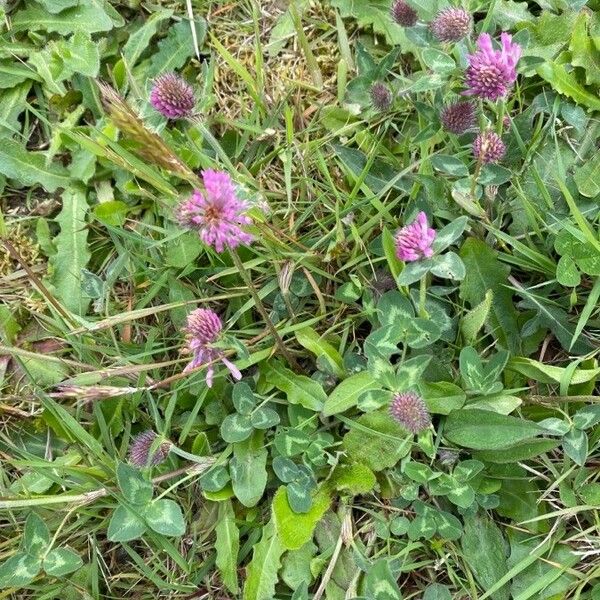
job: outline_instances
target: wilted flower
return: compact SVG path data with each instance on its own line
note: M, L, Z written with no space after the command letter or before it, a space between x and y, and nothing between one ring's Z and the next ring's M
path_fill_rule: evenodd
M205 192L194 190L192 197L180 204L178 208L178 218L182 224L197 231L203 242L214 247L217 252L222 252L226 247L232 249L244 244L248 244L253 240L252 236L244 231L241 227L251 224L252 220L244 214L247 204L238 198L231 178L227 173L208 169L202 173Z
M151 448L158 436L153 430L148 430L137 435L133 440L129 448L129 461L135 466L140 468L150 465L154 466L163 462L167 457L172 445L168 440L158 445L151 455Z
M190 313L187 318L187 325L185 329L188 337L188 348L193 354L193 360L185 367L184 372L203 365L207 365L206 382L208 387L212 387L214 368L213 362L219 360L228 368L234 378L239 380L242 376L238 368L224 356L223 351L212 346L219 339L222 329L222 323L220 318L213 310L199 308Z
M433 254L432 244L436 236L436 231L428 226L427 217L422 210L411 224L400 229L397 233L395 238L396 254L397 258L405 262L410 262L419 260L426 257L431 257Z
M506 147L500 136L493 131L489 130L479 132L473 144L473 154L477 160L484 164L488 164L497 162L502 159L506 151Z
M159 76L154 80L150 96L150 102L155 109L169 119L175 119L190 116L195 105L195 100L193 88L181 77L175 73L167 73Z
M492 40L489 34L483 32L477 40L477 52L468 56L469 64L466 73L466 81L468 88L464 95L472 95L491 100L496 100L506 95L516 80L516 66L521 54L521 47L517 44L512 42L512 35L501 33L501 50L493 50Z
M472 18L470 13L462 8L448 8L439 12L430 25L432 33L436 39L442 42L456 42L469 35L472 29Z
M391 417L410 432L416 434L428 428L431 423L431 418L425 402L418 394L408 391L394 394L389 410Z
M472 128L475 124L476 108L474 102L456 102L445 107L442 111L440 117L444 129L452 133L460 135Z
M392 6L391 12L393 20L399 25L406 27L412 27L417 23L418 17L417 13L408 3L403 0L396 0Z
M374 107L378 110L383 112L389 109L392 103L393 96L388 86L381 82L375 82L371 87L370 91L371 101Z

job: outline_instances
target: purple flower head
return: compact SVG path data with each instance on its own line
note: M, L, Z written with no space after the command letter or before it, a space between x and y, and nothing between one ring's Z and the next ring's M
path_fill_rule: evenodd
M448 8L439 12L430 25L431 32L438 41L445 42L457 42L470 34L472 29L472 18L470 13L462 8Z
M394 21L399 25L405 27L412 27L417 23L418 17L417 13L408 3L403 0L396 0L393 4L391 10L391 14Z
M431 423L431 418L426 405L422 398L417 394L411 391L394 394L389 410L391 417L411 433L416 434L428 428Z
M167 457L171 447L171 442L167 441L161 443L151 455L151 448L158 436L153 430L147 430L137 435L130 444L129 451L129 460L132 465L140 468L151 465L155 466L163 462Z
M387 110L390 108L393 99L392 94L388 86L381 82L375 82L372 86L370 90L371 102L375 109L382 112Z
M506 147L500 136L493 131L489 130L479 132L473 144L473 154L477 160L484 164L488 164L497 162L502 159L506 151Z
M405 262L410 262L419 260L426 257L431 257L433 254L432 244L436 236L436 231L428 226L427 217L422 210L411 224L400 229L395 236L396 254L397 258Z
M206 382L208 387L212 387L214 372L214 361L220 360L229 370L236 380L240 380L242 376L238 368L226 358L221 350L212 346L219 338L222 330L222 322L219 316L212 310L199 308L191 312L188 316L185 331L188 337L188 350L193 353L192 361L185 367L184 372L203 365L207 365Z
M252 236L244 231L241 227L251 224L252 220L243 213L247 208L247 204L238 198L231 178L227 173L208 169L202 173L205 192L194 190L192 197L180 204L178 208L178 217L181 224L198 231L199 235L203 242L214 247L217 252L221 252L226 248L233 249L240 245L252 243Z
M473 102L470 101L466 102L458 102L446 106L442 111L440 117L443 126L445 130L458 135L465 133L475 125L476 108Z
M190 116L195 105L195 100L193 88L185 80L175 73L167 73L159 76L154 80L150 96L150 103L156 110L169 119L176 119Z
M491 37L486 33L482 33L477 40L477 52L468 56L469 64L466 73L466 81L468 88L463 94L476 96L493 101L506 96L516 80L516 66L521 54L521 47L517 44L512 42L512 37L505 33L501 34L502 50L494 50Z

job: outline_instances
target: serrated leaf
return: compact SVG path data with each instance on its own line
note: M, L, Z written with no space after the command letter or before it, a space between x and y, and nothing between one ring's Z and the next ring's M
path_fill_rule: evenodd
M274 596L276 584L278 579L277 575L281 564L280 560L285 548L276 532L273 521L270 521L263 529L263 534L260 541L254 545L252 558L248 566L246 579L243 592L243 600L271 600Z
M88 206L84 190L80 188L72 188L65 191L62 195L63 207L56 220L60 226L60 233L55 237L56 254L49 259L53 269L52 282L56 291L56 295L64 305L71 311L78 314L85 314L89 303L89 298L84 297L82 290L82 271L88 263L91 257L88 247L87 240L88 234L86 220Z
M42 562L40 558L31 556L24 553L18 553L8 559L0 565L0 589L14 587L18 588L27 585L37 576L40 571Z
M216 535L215 545L216 555L216 564L221 576L223 583L232 594L237 595L239 588L237 574L237 561L239 549L239 531L235 521L235 517L232 506L230 501L219 503L219 508L218 521L215 529Z
M93 33L112 30L113 26L113 21L98 3L86 4L80 2L75 6L54 15L38 5L32 4L26 8L17 12L12 19L12 31L37 31L44 30L50 33L54 32L62 35L67 35L79 31Z
M60 547L52 550L48 553L44 559L43 564L44 571L49 575L56 577L62 577L76 570L82 566L83 562L79 554L67 547Z
M177 70L182 67L185 63L194 53L194 44L192 35L190 22L186 19L180 21L170 28L166 37L158 43L159 50L152 56L146 76L151 79L159 74ZM196 29L198 44L201 45L205 37L207 28L206 21L197 16L194 25Z
M156 532L168 536L182 536L185 532L186 526L182 511L179 505L173 500L163 498L155 500L148 504L144 510L144 517L148 525Z
M42 185L49 192L53 192L60 188L67 188L70 182L66 169L56 164L46 165L46 158L43 152L29 152L21 145L13 140L5 138L0 146L0 173L24 186Z
M123 505L119 505L113 513L108 527L107 536L110 541L117 542L126 542L131 540L140 538L147 529L145 522L141 517L134 513Z
M577 103L596 111L600 111L600 99L578 83L574 73L567 71L564 65L551 62L547 62L539 66L536 70L539 76L546 80L556 91L572 99Z
M588 31L592 14L585 11L581 11L578 16L573 27L569 49L572 55L571 62L574 66L583 68L585 72L587 85L600 85L600 53Z
M0 97L0 134L7 132L12 135L21 131L22 126L19 120L19 117L23 111L27 109L27 104L26 100L32 85L32 81L26 81L21 84L3 91ZM0 167L0 173L4 174L1 165ZM58 183L56 187L61 187Z
M49 13L53 14L57 14L68 8L70 8L81 4L81 0L37 0Z
M60 80L70 76L74 73L79 73L91 77L97 77L100 66L100 57L98 44L92 40L89 32L78 31L67 41L62 41L57 43L57 50L64 65Z
M155 34L160 23L165 20L171 17L174 12L170 9L159 9L152 13L146 20L142 26L130 35L122 50L122 56L129 68L134 67L141 55L149 46L150 41Z

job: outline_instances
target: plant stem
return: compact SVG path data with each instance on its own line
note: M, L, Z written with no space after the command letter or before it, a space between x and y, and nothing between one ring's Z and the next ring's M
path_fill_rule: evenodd
M419 317L424 318L428 318L428 314L425 308L426 295L427 291L427 272L420 278L419 297Z
M285 346L282 339L276 330L259 296L248 272L245 268L236 250L231 249L230 253L234 263L255 302L256 307L265 322L267 328L274 339L275 344L291 366L298 370L299 367L296 361Z

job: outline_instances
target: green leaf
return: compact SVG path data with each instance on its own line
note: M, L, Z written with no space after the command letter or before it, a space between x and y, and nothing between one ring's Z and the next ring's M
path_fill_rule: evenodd
M430 269L431 273L441 278L445 278L453 280L463 280L466 273L465 266L459 256L453 252L447 252L442 255L435 256L430 260L432 261Z
M331 500L327 492L323 489L319 490L313 498L312 508L307 513L295 513L289 505L285 486L281 486L277 491L273 499L272 507L274 523L284 548L289 550L298 549L310 540L317 524L329 507Z
M279 414L274 410L268 407L263 406L254 411L251 416L251 423L254 428L264 430L276 426L280 421Z
M425 48L422 53L423 62L436 73L445 74L453 70L456 66L454 59L449 55L435 48Z
M441 381L443 382L424 382L419 385L419 389L430 412L437 414L447 415L454 410L461 408L464 404L466 399L466 393L458 386L449 382Z
M367 4L362 0L332 0L331 5L338 8L342 17L353 17L358 23L358 25L364 28L372 28L375 32L384 36L388 44L400 46L404 52L413 52L414 46L408 39L405 33L404 28L395 23L389 16L389 3L384 0L372 0Z
M600 85L600 51L596 46L593 39L588 33L588 28L591 24L590 20L593 14L586 11L581 11L578 16L573 27L570 44L569 48L571 52L571 62L574 66L584 68L586 79L586 85Z
M134 513L123 505L119 505L114 512L109 523L107 534L109 540L115 542L125 542L139 538L143 535L147 528L145 522L141 517Z
M559 283L564 286L571 287L575 287L579 285L581 280L581 275L574 260L569 256L562 256L558 262L556 270L556 276ZM600 187L599 192L600 194Z
M153 78L159 74L177 70L182 67L185 63L194 53L194 44L192 36L190 20L183 19L171 27L166 37L158 43L159 50L152 56L149 68L146 74L146 78ZM206 21L197 16L194 23L199 46L203 43L206 33L207 28Z
M64 67L60 77L61 80L69 77L74 73L79 73L91 77L97 77L100 66L100 57L98 44L91 39L90 34L78 30L68 41L62 41L57 42L56 50L62 60Z
M39 556L43 554L50 542L50 534L46 523L36 513L31 512L27 518L25 524L22 543L23 549L26 553L32 556Z
M195 260L201 253L204 249L204 246L196 233L192 232L185 232L173 240L167 245L165 259L166 264L178 268L183 268L188 267L193 264Z
M129 69L133 68L142 54L149 46L150 41L155 34L160 23L165 20L171 17L174 12L170 9L159 9L154 12L147 18L142 26L130 35L122 50L122 55Z
M151 483L144 478L138 469L124 463L119 463L117 470L117 480L124 497L133 504L140 505L146 504L151 501L153 493L153 487Z
M221 437L228 443L240 442L246 440L252 433L253 429L253 425L250 417L236 413L235 414L227 416L223 421L220 428Z
M278 572L281 565L281 557L285 549L277 533L272 519L263 529L263 534L260 541L254 545L252 558L247 568L247 575L243 592L243 600L271 600L275 593L275 585L278 580Z
M600 154L594 153L588 160L584 161L583 165L575 169L574 178L578 190L581 195L590 198L595 198L600 192Z
M448 590L447 586L436 583L428 585L424 592L423 600L452 600L452 597L449 590Z
M268 456L267 450L262 444L263 434L257 432L246 441L234 444L234 456L230 462L230 471L233 489L236 496L243 505L249 507L255 506L262 496L267 482L266 464Z
M380 558L374 565L370 567L365 576L364 583L365 593L369 599L376 600L402 600L402 595L395 579L391 572L387 558Z
M66 169L56 164L46 165L46 159L43 152L29 152L21 145L13 140L4 138L0 147L0 173L24 186L42 185L49 192L53 192L60 188L67 188L70 182Z
M47 11L52 14L57 14L68 8L76 6L80 4L82 0L38 0L38 3L42 5L45 9Z
M218 521L215 529L216 535L215 547L216 553L216 564L223 582L226 587L233 595L237 595L239 590L237 575L237 561L239 549L239 531L235 521L235 517L230 500L219 504Z
M163 498L155 500L148 504L144 510L144 517L148 525L156 532L168 536L182 536L186 530L186 524L180 506L172 500Z
M372 412L361 416L355 421L344 421L351 426L351 430L344 436L342 446L351 460L365 465L376 472L395 466L400 459L407 455L410 450L412 438L402 427L390 418L386 410L385 412Z
M582 408L576 412L572 419L575 427L582 430L592 427L600 422L600 405L589 405Z
M464 558L480 584L483 590L488 590L508 572L506 546L500 530L497 526L489 517L481 515L465 517L464 531L461 541L461 545ZM508 587L504 586L490 596L494 600L509 600L510 596Z
M50 33L54 32L64 36L77 31L92 33L112 30L113 22L98 2L88 4L80 2L75 6L56 14L48 12L38 5L32 4L27 8L17 12L12 19L12 31L37 31L44 30Z
M232 400L236 411L242 415L246 415L250 416L256 406L256 400L253 392L249 385L243 381L235 383L233 387Z
M437 255L447 248L459 239L463 233L468 223L468 217L462 216L455 219L438 231L432 245L434 251Z
M458 177L466 177L470 174L468 168L463 161L456 157L451 155L443 155L439 154L433 156L431 159L432 166L437 170L450 175Z
M546 80L556 91L572 99L577 103L596 111L600 111L600 99L595 95L587 90L577 82L575 74L567 71L564 65L553 62L545 62L536 69L539 76Z
M11 89L5 90L0 95L0 134L5 134L12 135L21 131L22 126L19 120L21 113L27 109L27 98L32 85L32 81L26 81L21 84L16 86ZM12 166L12 173L18 173L18 167ZM4 174L3 168L0 161L0 169L0 173ZM11 168L5 165L4 169ZM9 140L5 138L5 142Z
M499 262L496 252L484 242L474 238L469 238L463 245L460 252L466 271L465 277L460 286L460 295L474 307L484 301L489 289L493 294L491 311L488 321L493 333L503 346L515 354L519 352L521 335L511 291L507 287L508 283L507 279L510 269Z
M28 584L37 576L41 569L42 562L40 558L31 556L24 553L18 553L11 557L0 565L0 589L14 587L19 588Z
M584 466L587 460L589 443L587 434L583 431L574 428L563 437L563 449L568 456L580 466Z
M86 219L88 207L84 190L78 187L66 190L62 195L62 209L56 220L60 227L60 233L55 237L56 254L49 259L53 270L52 281L58 298L69 310L77 314L85 314L90 300L82 294L82 271L88 263L91 257L87 242L88 234Z
M359 396L368 390L373 388L377 385L371 374L367 371L362 371L344 380L331 392L324 405L323 412L323 416L330 416L347 410L352 407L356 406Z
M301 345L317 357L325 357L334 374L338 377L344 377L345 371L343 364L343 360L341 356L334 346L321 337L312 327L305 327L295 332L296 338Z
M507 364L507 368L518 372L532 379L541 383L557 383L561 384L565 379L568 369L569 373L569 377L567 380L570 385L576 385L588 382L596 379L600 373L600 367L589 369L576 369L566 368L549 365L524 357L512 357Z
M504 449L543 433L545 430L534 422L519 418L479 409L461 409L452 412L448 415L443 432L446 439L459 446L479 450L487 450Z
M83 565L83 561L78 553L67 547L60 547L52 550L48 553L44 559L43 564L44 571L49 575L56 577L61 577L77 570Z
M471 344L475 342L477 335L484 325L488 318L492 306L493 296L493 291L490 289L486 291L485 296L481 303L476 306L464 315L461 321L460 328L466 344Z
M366 466L362 464L357 463L349 465L342 465L337 467L331 480L332 484L337 491L342 491L347 492L352 495L356 495L365 494L373 490L377 481L373 472Z
M270 361L264 365L264 374L266 381L286 393L288 401L292 404L298 404L312 411L319 412L323 409L324 404L327 400L327 396L323 388L318 382L303 375L297 375L292 371L283 366L281 362L277 361Z
M533 440L526 440L503 449L487 450L483 450L473 453L473 457L483 461L494 463L514 463L532 458L539 455L552 450L558 446L560 440L546 439L537 439Z

